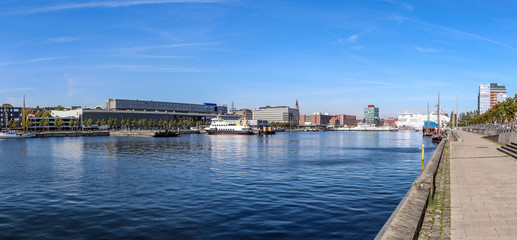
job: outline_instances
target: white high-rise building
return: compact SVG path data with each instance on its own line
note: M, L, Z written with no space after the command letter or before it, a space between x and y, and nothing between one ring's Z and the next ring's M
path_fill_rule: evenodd
M506 100L507 96L507 91L505 87L496 83L492 83L488 84L480 84L479 88L478 101L478 108L479 114L483 114L489 109L498 103Z

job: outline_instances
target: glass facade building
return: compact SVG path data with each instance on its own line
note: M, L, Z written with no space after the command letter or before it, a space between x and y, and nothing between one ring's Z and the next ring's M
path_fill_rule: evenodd
M375 105L368 105L368 107L366 108L364 108L364 124L369 125L374 125L378 127L380 118L379 117L379 108L374 106Z

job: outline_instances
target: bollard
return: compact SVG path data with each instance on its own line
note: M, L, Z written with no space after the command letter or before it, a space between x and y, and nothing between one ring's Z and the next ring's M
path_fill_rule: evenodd
M422 144L422 169L424 169L424 144Z

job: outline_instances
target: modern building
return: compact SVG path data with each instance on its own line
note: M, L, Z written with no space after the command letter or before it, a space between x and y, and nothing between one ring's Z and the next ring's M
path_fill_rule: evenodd
M84 127L84 121L91 119L95 123L99 120L107 121L111 118L116 119L120 122L124 119L136 120L137 121L141 119L156 121L187 120L202 121L206 121L220 114L227 112L227 107L209 103L201 104L195 104L168 102L161 102L134 100L108 99L106 102L106 108L76 109L67 111L51 111L52 118L59 118L65 121L65 125L70 119L78 119ZM34 118L36 125L41 119Z
M246 119L251 119L249 120L253 119L253 111L249 109L243 108L245 109L235 110L234 109L234 113L239 116Z
M339 114L337 115L340 123L340 126L345 126L350 127L357 126L356 120L356 116L351 115Z
M21 124L22 118L22 108L18 107L13 107L9 108L5 108L7 109L1 108L0 107L1 128L6 128L6 127L10 120L12 120L17 122L20 124Z
M479 114L482 114L495 105L499 102L505 101L507 97L507 91L505 87L496 83L491 83L487 84L480 84L479 88L478 99L478 108Z
M339 117L335 116L333 116L329 121L329 125L334 126L340 126L340 122Z
M213 103L194 104L184 103L168 102L154 101L134 100L118 99L108 99L106 102L106 110L120 110L143 111L153 111L172 112L195 113L211 113L209 114L227 113L228 110L226 105L219 106Z
M379 108L374 106L375 105L368 105L368 107L366 108L364 108L364 124L371 126L372 125L379 126Z
M329 124L332 117L336 117L329 114L313 113L315 114L311 115L311 125L327 125Z
M283 123L291 123L295 125L299 123L299 108L291 108L287 106L267 106L265 107L261 107L258 109L253 110L253 120L266 120L270 123L276 122Z
M309 117L306 116L308 115L300 115L299 118L299 126L308 125L309 125L311 124L311 120L310 122L311 118Z
M384 119L385 118L380 119L379 125L381 126L396 127L398 119L399 118L392 117L388 117L390 118Z

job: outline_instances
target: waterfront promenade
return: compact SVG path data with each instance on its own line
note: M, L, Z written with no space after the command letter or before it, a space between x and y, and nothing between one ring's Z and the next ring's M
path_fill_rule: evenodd
M482 138L481 135L463 131L457 131L461 141L451 143L450 173L451 177L451 231L452 239L517 239L517 160L502 153L497 150L498 145Z

